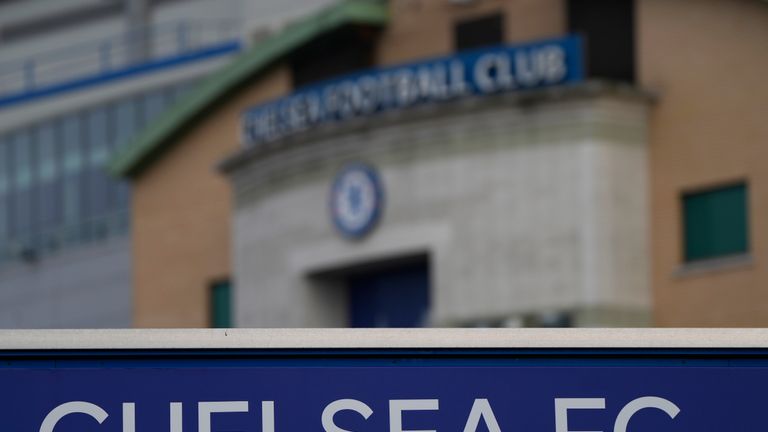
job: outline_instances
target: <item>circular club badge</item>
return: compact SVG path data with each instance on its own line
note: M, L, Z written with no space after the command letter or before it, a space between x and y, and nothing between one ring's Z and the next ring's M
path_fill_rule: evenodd
M336 176L333 182L330 197L330 208L332 220L335 226L344 236L352 238L359 238L371 231L378 221L380 216L384 198L382 185L378 174L374 168L368 165L360 163L346 165Z

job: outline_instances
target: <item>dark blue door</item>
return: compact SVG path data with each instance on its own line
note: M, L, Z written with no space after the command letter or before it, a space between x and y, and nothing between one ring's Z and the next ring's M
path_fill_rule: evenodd
M427 263L422 263L385 269L351 277L348 282L350 301L350 327L421 327L427 324L427 318L429 306L429 280Z

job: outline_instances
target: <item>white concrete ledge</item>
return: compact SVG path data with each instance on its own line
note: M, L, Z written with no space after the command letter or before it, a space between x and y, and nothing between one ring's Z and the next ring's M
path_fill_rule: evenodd
M680 278L704 275L715 272L741 270L750 268L754 265L754 261L750 253L745 253L709 259L684 263L674 272L674 276Z
M219 349L361 348L768 348L768 329L185 329L163 330L159 329L137 330L0 330L0 350L129 349Z

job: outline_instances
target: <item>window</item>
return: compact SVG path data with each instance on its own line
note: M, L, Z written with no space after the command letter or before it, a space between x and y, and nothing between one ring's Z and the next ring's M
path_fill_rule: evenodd
M498 45L504 42L504 16L500 13L496 14L457 22L454 31L454 44L457 51L467 50L487 46Z
M87 139L89 150L87 157L87 164L93 166L104 166L108 158L109 154L108 143L109 139L108 130L108 111L102 107L98 107L89 111L86 117L86 123Z
M747 186L743 183L700 192L690 193L683 195L683 207L685 258L687 262L733 255L747 252L749 247L748 240Z
M31 142L29 131L25 129L16 133L12 141L13 163L14 214L13 233L16 239L23 243L26 248L30 241L33 217L32 212L32 182L33 178L31 154Z
M87 189L85 193L87 206L84 210L86 214L85 221L86 225L85 230L88 238L104 238L107 234L106 220L103 218L108 211L108 186L114 181L104 169L109 153L108 144L109 140L108 125L108 111L102 107L89 111L86 117L87 142L88 152L84 172L87 177L86 182Z
M130 197L130 187L127 181L111 177L105 168L111 154L130 141L140 128L145 115L159 115L165 108L178 85L172 85L145 95L134 95L115 101L78 110L0 135L0 261L17 258L20 251L49 254L66 247L99 240L128 232L130 223L128 212Z
M8 202L7 197L9 189L10 180L8 170L8 148L10 144L10 139L0 136L0 260L3 256L3 245L7 244L6 238L8 233L7 224Z
M231 309L232 304L231 299L231 284L228 280L214 283L211 287L210 292L210 326L214 328L228 328L232 326Z
M166 109L170 103L170 101L164 89L155 90L144 95L141 100L143 104L143 116L144 114L143 124L145 125L149 124L162 114ZM140 132L140 129L135 132Z
M317 38L295 52L290 61L294 88L371 67L373 63L373 43L378 33L374 29L363 27L345 27Z
M37 167L39 185L38 204L40 231L42 238L42 245L48 252L57 248L57 237L61 219L61 194L62 188L58 163L62 156L58 153L57 136L57 125L53 120L42 124L37 127L37 144L38 158Z
M568 32L578 34L584 37L586 60L586 69L590 77L603 78L628 82L634 82L635 76L635 61L634 0L616 0L608 1L586 0L568 0Z
M128 98L118 101L115 107L114 132L117 148L121 147L129 143L139 127L139 113L137 100L133 98Z
M81 208L83 199L81 193L83 159L81 121L78 113L63 118L62 129L63 173L62 183L63 189L62 211L65 225L65 236L67 242L80 242L80 225L82 214Z

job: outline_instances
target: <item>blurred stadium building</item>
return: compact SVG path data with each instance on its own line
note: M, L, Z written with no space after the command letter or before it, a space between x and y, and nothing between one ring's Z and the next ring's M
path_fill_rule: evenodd
M761 1L573 0L394 0L341 2L262 41L214 76L190 98L159 119L112 166L132 182L135 312L136 326L475 326L768 325L768 267L757 265L766 253L765 219L768 127L765 123L768 26L768 5ZM583 47L573 51L569 34L580 36Z
M156 117L251 42L279 29L286 23L330 3L326 0L0 0L0 327L130 327L132 320L130 232L130 186L109 175L105 168L107 160Z
M497 326L768 326L768 268L764 264L768 242L762 222L768 209L766 100L768 4L761 0L329 0L291 9L284 1L242 0L228 17L224 1L206 12L192 12L207 1L167 1L123 7L119 23L135 23L151 6L214 19L241 19L235 31L252 43L233 59L227 54L172 70L153 70L135 79L149 83L139 91L120 80L103 91L133 88L77 109L78 91L58 93L60 113L46 115L35 61L20 70L33 98L1 116L8 180L0 186L12 204L4 215L10 236L0 283L12 309L23 302L54 317L78 307L102 317L141 327ZM62 227L48 259L48 235L20 236L44 216L51 202L57 203L57 218L39 225ZM109 162L112 172L130 182L130 188L85 170L110 157L92 141L118 151ZM150 78L166 76L180 102L166 93L153 110ZM55 141L55 192L46 192L45 148ZM125 48L131 55L147 55L155 32L143 31ZM130 95L132 133L120 136L121 94ZM59 284L20 291L44 280L46 274ZM96 57L101 65L115 61L104 47ZM187 92L184 85L222 66ZM104 204L88 195L107 187ZM25 2L5 1L0 7L21 9Z
M606 2L587 0L365 0L340 2L265 39L208 80L195 94L153 123L112 165L115 172L131 180L136 326L643 326L723 326L768 324L768 267L760 265L768 243L762 224L767 208L768 127L765 123L768 26L768 4L755 0L627 0Z

